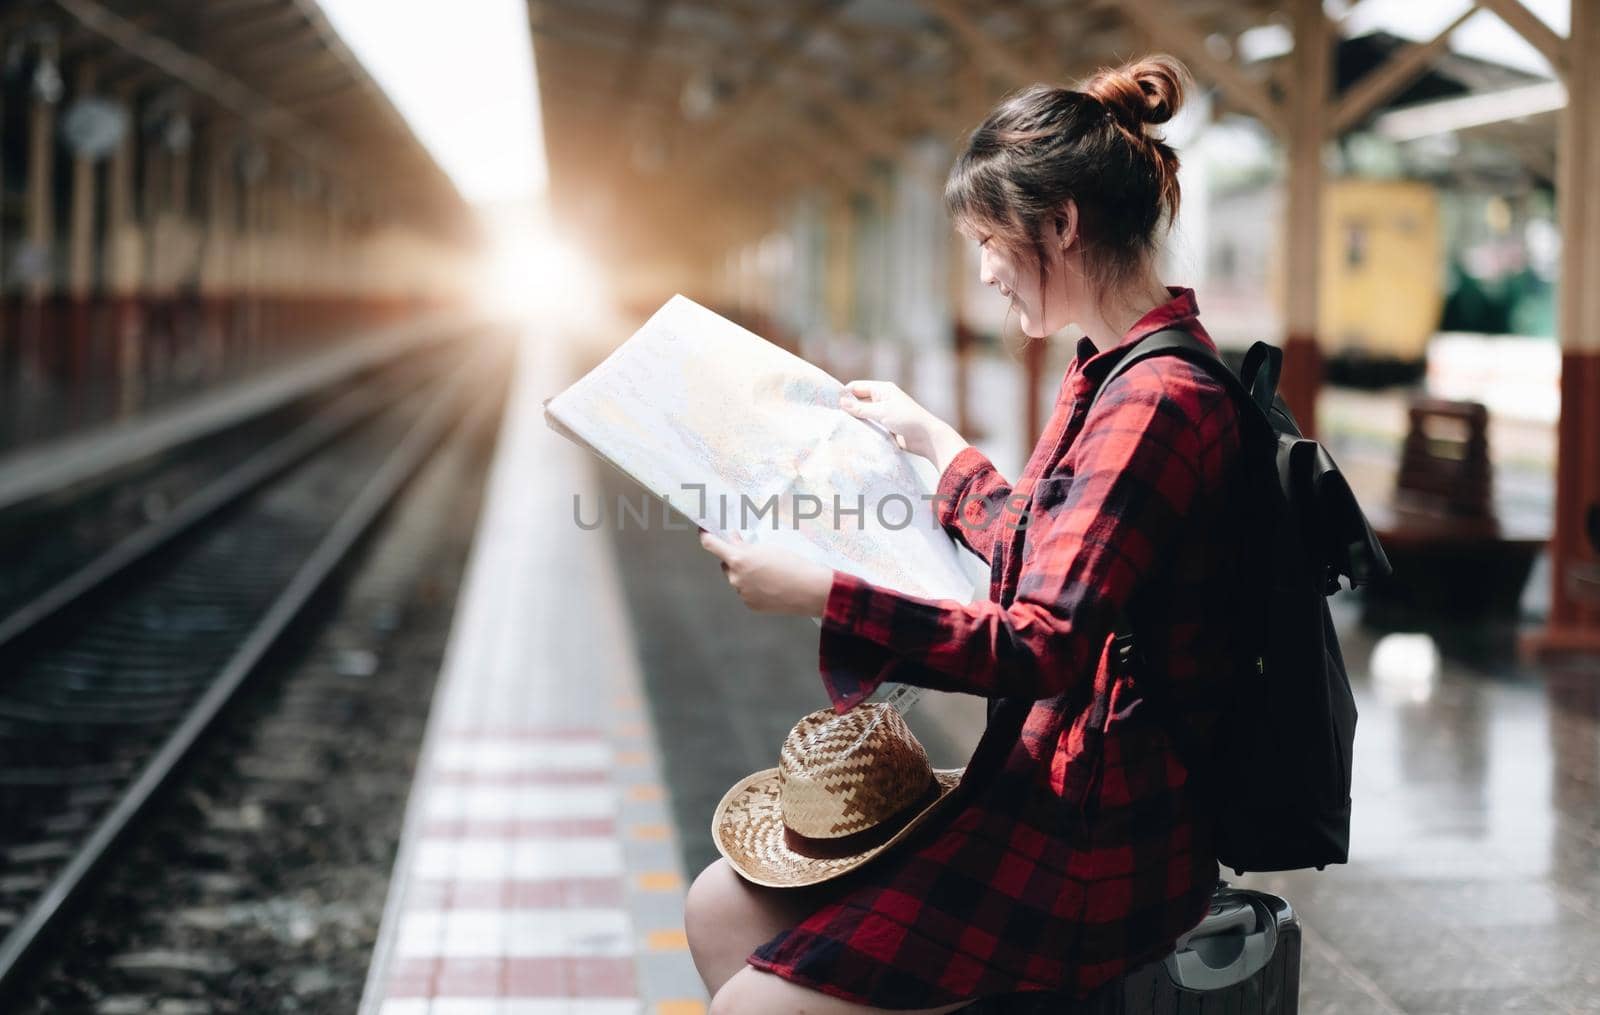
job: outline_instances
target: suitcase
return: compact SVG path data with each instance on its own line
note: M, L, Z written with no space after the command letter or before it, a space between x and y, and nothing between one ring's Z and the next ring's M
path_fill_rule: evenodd
M1293 1015L1297 1014L1301 936L1297 918L1285 899L1267 893L1231 888L1220 882L1207 915L1170 955L1142 967L1078 1001L1057 993L1027 992L989 997L956 1011L961 1015L1243 1015Z

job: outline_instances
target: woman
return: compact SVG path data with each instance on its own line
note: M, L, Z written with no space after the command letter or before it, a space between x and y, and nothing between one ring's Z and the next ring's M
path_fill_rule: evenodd
M950 172L944 198L958 230L981 246L981 278L1012 300L1026 335L1042 339L1073 323L1083 330L1048 424L1014 488L984 455L889 382L858 380L844 397L845 410L881 424L940 471L938 520L991 566L990 599L964 603L904 595L771 547L701 535L743 600L755 611L821 616L819 673L836 711L844 713L886 680L990 697L992 716L946 815L840 881L796 891L748 885L720 859L697 878L687 900L686 926L696 963L713 994L712 1013L949 1012L988 995L1045 990L1082 995L1163 954L1204 915L1217 875L1208 812L1192 791L1167 726L1180 722L1205 745L1233 663L1227 635L1233 563L1243 547L1233 519L1239 420L1227 390L1203 369L1172 355L1143 360L1114 380L1089 414L1094 387L1137 340L1161 327L1184 327L1208 344L1191 290L1165 288L1154 273L1154 250L1178 208L1177 155L1145 127L1167 121L1182 103L1188 74L1174 59L1160 56L1101 72L1077 90L1036 85L1006 99L977 127ZM1110 639L1125 608L1145 659L1137 675L1114 667Z

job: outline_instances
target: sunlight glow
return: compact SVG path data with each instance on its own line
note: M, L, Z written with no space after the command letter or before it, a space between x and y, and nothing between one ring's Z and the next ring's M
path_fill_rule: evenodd
M489 313L499 318L547 324L576 323L590 318L606 297L598 271L587 256L575 245L551 226L541 203L530 202L516 207L502 207L484 218L490 240L487 264L480 274L479 303Z
M526 0L471 0L445 5L409 0L319 0L330 23L411 126L413 131L469 202L478 203L520 199L543 191L547 180Z

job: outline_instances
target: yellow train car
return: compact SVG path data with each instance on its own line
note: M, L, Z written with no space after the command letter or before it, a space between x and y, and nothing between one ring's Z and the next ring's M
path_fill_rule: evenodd
M1425 370L1427 342L1437 329L1444 303L1444 258L1439 196L1430 184L1400 180L1341 179L1329 181L1325 189L1319 325L1329 382L1361 385L1410 382L1419 379Z

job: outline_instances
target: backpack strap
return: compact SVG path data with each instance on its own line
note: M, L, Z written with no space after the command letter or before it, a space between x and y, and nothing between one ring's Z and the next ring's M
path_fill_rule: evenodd
M1227 388L1238 406L1241 426L1256 426L1272 433L1267 411L1275 395L1281 363L1281 351L1264 342L1254 343L1247 355L1243 382L1213 351L1184 329L1167 327L1142 338L1122 356L1097 387L1090 408L1116 377L1145 357L1164 354L1179 355L1203 367ZM1146 706L1156 713L1159 722L1166 728L1180 759L1198 785L1204 787L1208 773L1196 764L1199 760L1162 689L1153 688L1147 679L1141 689ZM1122 672L1141 673L1143 661L1138 648L1129 611L1125 608L1118 611L1113 637L1113 664Z
M1175 354L1204 368L1232 394L1239 408L1241 425L1255 428L1258 435L1275 439L1275 433L1267 411L1274 404L1283 351L1265 342L1256 341L1247 352L1244 382L1208 347L1186 330L1179 328L1164 328L1145 336L1126 351L1099 384L1090 403L1091 410L1102 394L1119 375L1139 361L1151 355Z

